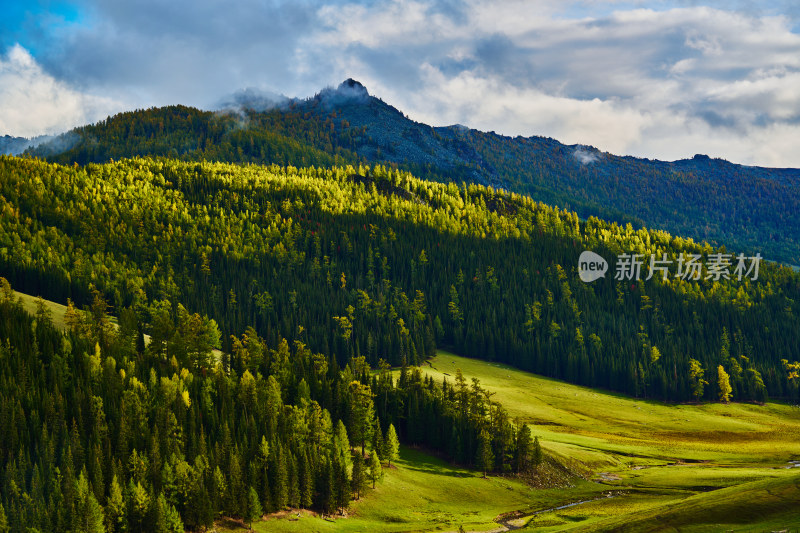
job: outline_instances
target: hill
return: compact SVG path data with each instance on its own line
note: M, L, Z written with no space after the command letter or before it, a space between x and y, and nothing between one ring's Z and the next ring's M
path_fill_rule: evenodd
M800 491L800 476L795 465L800 455L800 414L796 406L772 403L763 405L741 404L673 405L637 399L570 384L527 373L501 364L461 357L442 351L422 368L436 383L446 379L454 382L459 372L468 381L475 378L517 421L529 424L547 452L600 484L614 498L602 498L548 512L533 505L521 521L536 531L717 531L757 531L780 530L800 525L794 506Z
M65 304L69 297L80 306L92 304L92 286L104 293L117 313L133 308L138 329L151 335L153 306L164 299L215 319L221 328L223 351L231 352L232 338L251 326L275 345L282 338L298 340L342 364L359 355L376 367L381 357L393 365L420 362L438 346L453 346L460 352L579 383L647 397L679 401L719 398L718 367L726 368L734 400L797 396L797 383L790 365L800 359L799 275L769 262L761 265L758 279L708 279L706 266L699 281L676 277L677 257L692 253L707 261L714 249L661 232L626 228L544 206L520 196L478 186L440 185L381 167L306 169L186 163L143 159L73 168L8 157L0 159L0 272L19 290ZM670 277L623 283L610 276L587 285L577 275L578 255L587 248L609 257L626 251L671 258Z
M246 95L231 102L239 107L215 113L178 106L125 113L69 133L68 137L31 149L26 153L64 163L100 162L138 155L159 155L194 160L288 164L297 166L343 164L388 164L431 180L479 183L528 195L536 200L576 211L583 218L598 216L607 220L654 228L751 253L758 251L771 260L800 265L800 170L742 166L700 155L690 159L668 162L617 156L583 145L565 145L553 139L541 137L509 137L458 126L433 127L410 120L401 111L373 96L358 81L348 80L335 89L329 88L306 100L265 101Z

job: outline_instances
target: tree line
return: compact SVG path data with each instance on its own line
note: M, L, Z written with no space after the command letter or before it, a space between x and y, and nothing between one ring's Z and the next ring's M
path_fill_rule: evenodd
M404 366L396 380L385 362L374 372L363 357L355 357L342 369L334 358L310 351L301 341L270 344L250 328L235 340L231 354L214 355L220 336L214 320L161 301L151 304L159 335L145 342L128 307L114 324L106 313L107 305L98 291L84 311L69 307L66 332L55 328L47 304L40 299L34 317L25 312L5 279L0 278L0 471L0 531L97 532L175 532L209 527L221 516L239 517L250 524L264 513L291 507L336 514L380 481L384 465L398 461L400 440L421 445L450 459L491 471L516 472L528 470L536 459L529 429L511 424L505 411L489 399L478 383L436 384ZM453 449L428 432L434 428L447 428L459 444ZM475 447L487 434L496 436L480 456Z

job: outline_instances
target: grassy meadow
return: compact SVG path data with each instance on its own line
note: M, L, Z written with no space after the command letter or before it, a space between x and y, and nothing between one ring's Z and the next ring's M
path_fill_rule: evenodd
M506 531L514 529L542 531L790 531L800 527L800 468L793 468L789 461L800 460L800 408L783 404L736 404L674 405L635 399L551 380L498 364L465 358L441 351L422 369L437 379L454 380L457 368L469 379L475 377L520 421L531 425L546 453L585 478L576 475L569 486L537 490L515 479L492 476L484 480L479 473L454 466L417 450L404 448L396 468L386 470L384 480L359 501L352 503L348 518L326 519L302 511L270 517L254 526L256 531L324 532L329 531L459 531Z

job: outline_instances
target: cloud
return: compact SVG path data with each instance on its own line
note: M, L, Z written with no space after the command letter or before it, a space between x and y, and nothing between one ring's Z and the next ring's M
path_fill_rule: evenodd
M46 73L28 52L19 45L13 45L0 60L0 133L26 137L48 134L59 133L73 127L95 121L105 116L113 110L121 108L119 104L108 98L94 96L82 93Z
M556 3L474 0L468 3L461 20L439 16L422 30L418 22L433 5L415 0L389 1L391 18L387 18L383 4L369 8L358 6L326 10L326 25L316 41L326 50L337 47L345 51L332 57L342 70L356 66L372 92L384 97L416 119L441 125L456 122L511 135L546 135L570 144L591 144L616 153L671 159L686 157L701 152L743 163L779 166L800 166L800 156L781 136L800 137L800 36L792 30L793 18L751 10L727 11L706 6L678 7L657 10L619 4L620 10L607 9L601 16L564 16ZM371 60L376 51L391 49L405 74L402 80L385 81L386 60L377 64ZM610 2L595 2L608 8Z
M591 151L591 149L584 146L577 146L573 151L572 156L577 160L583 165L587 165L597 161L599 157L595 152Z
M136 107L180 103L212 109L223 96L247 87L304 98L351 76L415 119L437 125L460 123L509 135L545 135L570 144L585 144L616 153L672 159L703 153L741 163L800 167L800 154L784 137L800 139L800 9L790 0L767 3L713 0L503 0L377 0L369 2L342 0L245 0L224 4L207 0L145 0L134 4L121 0L80 0L80 21L46 33L35 54L45 74L80 92L103 94Z

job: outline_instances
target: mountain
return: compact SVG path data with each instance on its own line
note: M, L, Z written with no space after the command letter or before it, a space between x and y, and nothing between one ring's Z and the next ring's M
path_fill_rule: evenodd
M133 155L159 155L194 160L290 164L296 166L341 164L388 164L429 180L479 183L528 195L539 201L576 211L583 219L594 215L623 224L656 228L747 253L759 252L768 259L800 265L800 170L763 168L739 165L701 155L673 162L616 156L588 146L563 144L547 137L509 137L460 126L433 127L410 120L401 111L371 95L362 84L350 78L335 88L326 88L312 98L302 100L243 92L228 100L229 107L216 113L178 106L125 113L69 133L79 138L69 150L46 143L26 153L62 163L100 162Z
M589 386L671 401L692 399L691 358L713 377L719 364L728 369L737 400L792 396L796 387L783 362L800 360L800 276L786 267L764 261L757 278L706 279L713 249L656 230L631 230L593 218L582 222L576 214L483 186L434 183L383 166L292 168L134 159L100 165L66 166L0 156L0 274L22 293L43 295L58 302L92 303L93 288L108 296L114 309L140 309L165 299L214 319L220 325L223 352L236 353L237 337L250 326L275 346L282 339L297 340L341 366L360 356L376 368L382 359L394 366L419 363L443 345L463 355L511 364L519 368ZM644 280L648 266L642 267L642 281L620 282L611 275L587 285L576 272L580 254L588 248L609 259L631 249L648 256L667 253L672 262L669 278ZM686 252L703 256L703 280L677 278L677 258ZM159 336L156 322L142 311L138 328ZM706 398L715 399L716 379L707 379Z
M0 136L0 154L9 155L14 155L19 154L32 147L34 147L44 142L50 141L54 140L54 136L48 135L39 136L31 138L19 137L13 137L9 135Z

